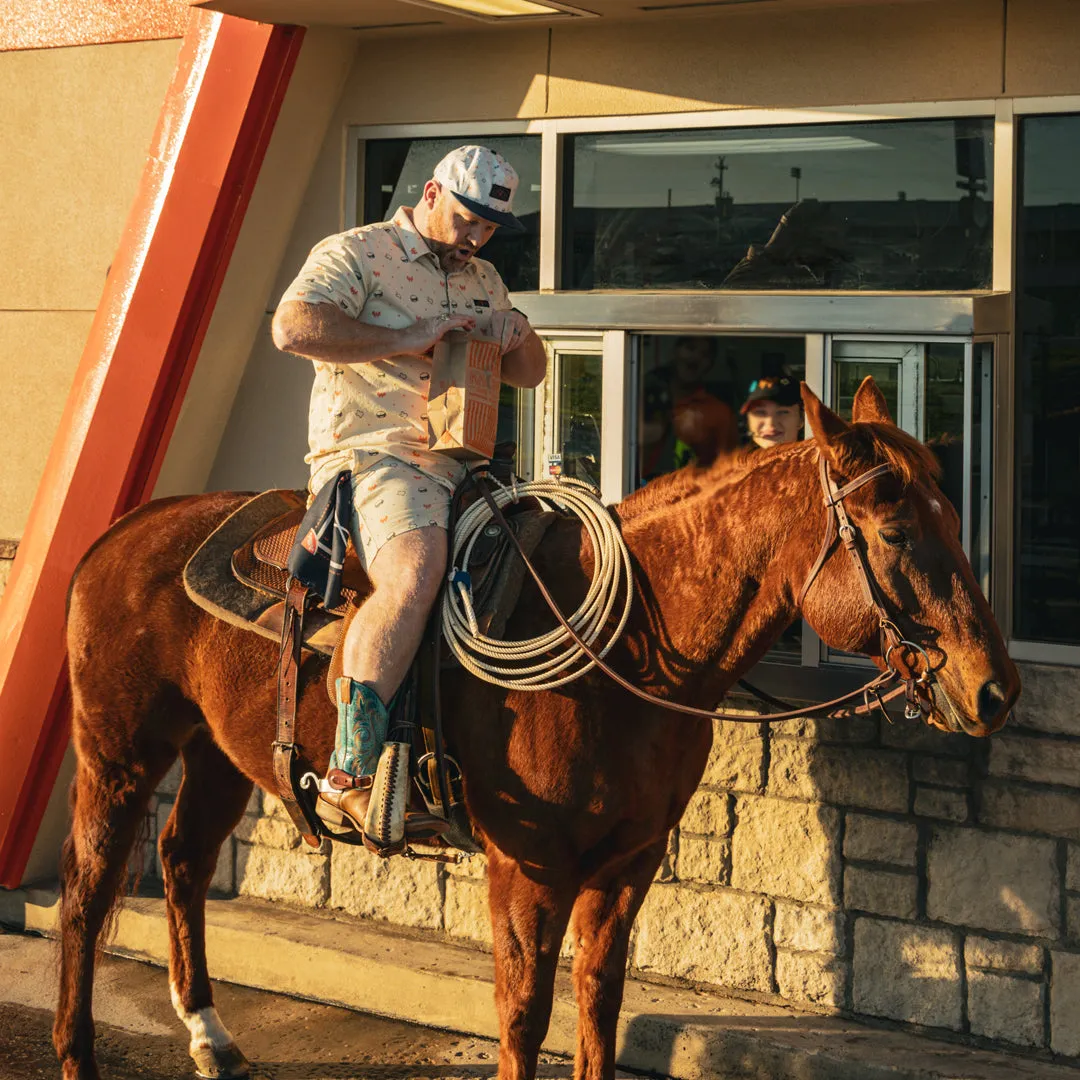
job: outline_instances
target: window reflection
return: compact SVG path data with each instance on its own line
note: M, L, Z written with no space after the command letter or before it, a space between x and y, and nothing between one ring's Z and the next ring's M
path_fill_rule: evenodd
M1080 115L1029 117L1021 124L1020 205L1018 222L1017 469L1018 520L1014 602L1014 632L1021 638L1080 645L1080 450L1080 159Z
M524 479L532 478L532 437L534 398L532 391L524 391L503 382L500 388L496 437L496 447L502 445L504 458L507 444L514 444L515 472Z
M557 445L561 460L561 474L600 486L602 358L599 354L567 352L559 351L557 364L558 376L558 434Z
M439 160L455 147L475 143L490 147L503 155L519 174L519 183L514 202L514 213L527 229L523 234L499 228L482 250L482 257L492 262L511 291L536 290L539 286L540 136L492 135L468 137L370 140L364 144L364 185L358 216L362 225L389 219L400 205L414 207Z
M574 136L567 156L568 166L564 283L571 288L679 288L935 290L988 288L991 274L992 120L972 119L669 132L627 132Z

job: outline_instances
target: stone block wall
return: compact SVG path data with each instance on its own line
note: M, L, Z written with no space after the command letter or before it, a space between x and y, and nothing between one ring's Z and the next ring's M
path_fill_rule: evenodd
M799 1006L869 1016L991 1040L1004 1047L1080 1054L1080 670L1028 665L1023 669L1024 692L1013 723L990 740L974 740L903 722L802 720L773 725L717 721L714 746L700 787L687 809L635 926L630 963L638 977L672 979L767 997ZM222 851L213 885L218 891L323 908L428 931L489 948L491 938L482 858L455 868L397 859L381 862L357 849L337 846L330 856L307 853L276 797L255 793L244 819ZM163 827L177 786L175 771L157 797L155 825Z

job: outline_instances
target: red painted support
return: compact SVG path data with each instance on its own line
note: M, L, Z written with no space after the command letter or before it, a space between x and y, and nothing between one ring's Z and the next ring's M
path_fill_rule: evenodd
M74 566L89 546L118 516L147 499L152 491L302 42L303 30L193 11L138 192L60 422L0 609L0 886L18 887L67 745L69 729L64 636L65 592Z

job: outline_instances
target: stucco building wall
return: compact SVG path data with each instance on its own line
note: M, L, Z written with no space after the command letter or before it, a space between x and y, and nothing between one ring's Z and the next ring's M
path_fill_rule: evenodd
M144 160L179 49L178 40L167 40L0 52L0 144L5 148L0 160L0 372L2 376L0 439L0 589L15 549L3 541L19 541L103 285L141 176Z

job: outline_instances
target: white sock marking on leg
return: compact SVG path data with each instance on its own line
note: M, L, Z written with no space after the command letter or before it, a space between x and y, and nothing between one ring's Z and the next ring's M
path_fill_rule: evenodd
M170 994L175 1011L190 1033L190 1050L209 1048L216 1050L224 1050L236 1044L234 1038L222 1022L214 1006L209 1006L192 1013L185 1011L176 987L170 980Z

